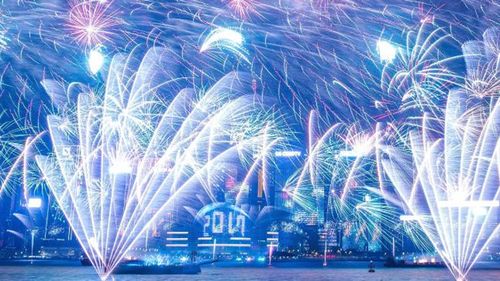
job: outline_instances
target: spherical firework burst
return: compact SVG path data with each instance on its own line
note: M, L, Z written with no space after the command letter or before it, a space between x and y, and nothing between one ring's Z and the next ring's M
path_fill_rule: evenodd
M68 26L72 35L76 41L86 46L95 46L110 41L114 31L120 23L117 12L113 12L111 8L112 1L88 0L83 1L72 1L70 5L71 6L68 17Z

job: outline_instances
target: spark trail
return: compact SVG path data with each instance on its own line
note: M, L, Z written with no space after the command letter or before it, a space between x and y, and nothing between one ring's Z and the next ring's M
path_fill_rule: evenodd
M54 153L47 156L38 155L36 159L50 190L53 194L85 252L102 279L106 279L152 222L175 203L182 204L191 198L203 194L213 198L212 182L225 175L225 166L244 157L249 158L259 151L253 151L262 141L262 136L257 134L236 134L241 123L260 111L264 104L251 94L244 94L251 88L243 86L249 81L245 74L234 72L226 75L200 96L192 89L180 87L184 77L174 77L175 60L169 50L162 48L154 48L149 50L135 71L133 56L116 55L111 63L104 95L90 91L80 93L75 101L76 110L73 116L48 116L48 123Z

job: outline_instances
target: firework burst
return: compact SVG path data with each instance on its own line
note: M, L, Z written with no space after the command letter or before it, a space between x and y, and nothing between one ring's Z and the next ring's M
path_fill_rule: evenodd
M482 41L470 41L463 44L462 47L467 66L467 73L464 88L473 96L480 98L497 98L500 94L500 55L499 40L500 30L497 28L489 28L484 32Z
M391 95L397 95L401 100L401 110L405 111L409 109L416 108L422 111L430 111L437 115L440 109L441 101L447 96L447 92L451 86L461 85L463 78L459 75L453 72L449 65L454 60L461 58L461 56L449 57L445 56L439 46L448 40L453 40L452 36L444 32L443 28L436 28L429 32L426 24L422 24L416 33L412 32L408 32L405 45L398 49L393 63L386 63L382 72L381 87Z
M253 14L258 14L257 11L257 3L255 3L261 0L226 0L225 2L228 7L235 12L238 17L242 19L247 19Z
M68 18L68 23L67 25L76 41L86 46L94 46L108 42L114 34L113 30L117 28L120 24L117 13L112 11L111 6L113 1L87 0L83 1L74 1L71 3L71 7Z
M227 164L239 161L241 155L249 156L259 154L258 144L263 143L261 135L247 134L236 139L231 137L237 130L230 128L239 125L265 104L252 94L245 94L244 80L250 83L244 74L230 73L198 97L193 89L181 87L188 79L172 77L175 73L171 51L160 48L149 49L136 72L132 56L115 55L110 67L104 95L91 91L83 92L78 95L74 117L48 116L49 130L55 154L37 157L37 162L51 190L84 250L102 279L106 279L113 270L155 219L172 206L173 202L179 204L190 198L206 197L215 200L215 183L224 178ZM267 142L273 143L272 139L266 135Z
M484 250L500 228L497 218L500 197L498 168L499 162L499 136L500 104L497 100L490 110L477 105L470 109L467 105L468 96L464 90L455 90L449 94L445 115L443 137L436 139L436 134L440 132L435 119L428 115L424 116L421 131L413 131L410 136L413 165L404 160L404 156L399 153L389 153L383 161L383 166L408 209L415 215L420 226L426 234L457 280L464 280ZM412 172L415 167L416 175Z
M301 168L289 180L287 184L290 188L287 192L291 196L295 206L294 214L299 220L304 213L309 214L305 217L316 217L319 224L328 224L331 220L336 224L343 224L345 236L354 238L355 241L363 241L376 243L380 241L387 242L390 233L389 229L383 227L388 222L397 218L397 209L387 204L382 196L383 191L376 185L378 172L375 155L378 139L376 134L363 131L355 125L349 127L339 123L330 127L324 132L318 124L322 123L317 113L313 111L309 116L308 131L308 154Z

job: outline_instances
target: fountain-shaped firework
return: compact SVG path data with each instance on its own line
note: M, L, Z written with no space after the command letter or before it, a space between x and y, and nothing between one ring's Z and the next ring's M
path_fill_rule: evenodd
M43 82L48 93L60 108L75 108L60 116L49 116L48 122L54 153L48 156L38 156L37 161L51 190L86 254L102 279L106 279L152 222L175 203L180 206L200 196L214 197L211 182L220 182L225 176L225 166L241 163L242 158L251 159L262 142L259 127L253 131L242 125L252 115L262 110L260 98L245 93L251 92L251 79L244 74L232 73L225 76L200 96L192 89L181 89L183 79L176 78L179 72L175 54L163 48L154 48L149 50L136 69L137 62L133 56L116 55L110 64L105 93L100 95L78 84L71 84L66 92L52 80ZM77 93L77 102L72 105L73 93Z
M401 153L388 149L385 157L382 161L384 168L406 206L413 214L456 279L465 280L467 275L491 240L495 238L500 228L499 208L500 200L499 175L500 151L499 139L500 129L500 110L498 80L499 71L498 44L493 43L499 30L491 29L485 32L485 42L469 42L463 47L467 64L468 74L466 88L450 91L445 111L444 130L438 120L429 114L424 115L421 130L410 132L410 143L413 165Z

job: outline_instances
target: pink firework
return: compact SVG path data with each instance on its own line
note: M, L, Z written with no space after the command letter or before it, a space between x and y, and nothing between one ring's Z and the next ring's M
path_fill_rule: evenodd
M68 25L71 30L70 32L79 43L89 46L94 46L110 40L112 34L112 29L119 24L116 13L110 12L111 1L91 0L80 1L76 0L72 0L70 5L71 9L69 13Z
M248 18L250 14L256 13L256 0L226 0L227 4L231 9L233 11L242 19L244 19Z

